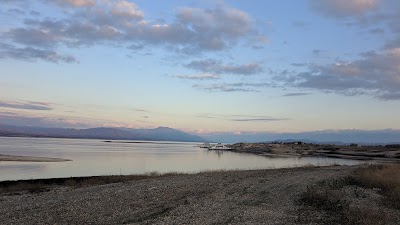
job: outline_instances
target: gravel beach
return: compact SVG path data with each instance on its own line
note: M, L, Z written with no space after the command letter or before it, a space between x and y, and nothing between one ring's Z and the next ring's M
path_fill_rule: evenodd
M244 171L228 171L181 175L153 178L142 180L78 188L64 187L54 188L47 192L34 193L25 193L18 195L0 195L0 218L1 224L299 224L299 216L304 208L298 201L300 194L305 191L307 187L325 179L347 176L358 167L347 166L335 166L333 167L318 167ZM312 216L319 217L324 216L315 210Z

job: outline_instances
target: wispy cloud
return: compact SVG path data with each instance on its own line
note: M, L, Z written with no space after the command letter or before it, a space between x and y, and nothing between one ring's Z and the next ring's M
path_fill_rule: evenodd
M355 16L359 16L369 11L374 9L378 4L378 0L326 0L322 1L318 0L309 0L310 4L313 9L318 12L325 15L333 17Z
M279 121L290 120L287 118L276 118L268 116L250 115L230 115L212 114L202 114L196 116L201 118L216 119L229 121L238 122L268 122Z
M2 0L1 2L5 4L15 4L24 3L28 0Z
M385 33L385 30L381 28L372 28L367 31L371 34L382 35Z
M139 108L135 108L131 110L134 110L132 111L140 112L144 112L149 113L150 111L145 109Z
M5 108L21 109L32 110L52 110L53 108L50 103L34 102L16 102L4 101L0 101L0 107Z
M248 75L251 75L263 72L263 69L261 65L257 63L243 64L223 64L222 62L215 60L211 59L207 59L205 60L201 60L193 61L185 65L186 67L199 71L207 73L224 74Z
M276 121L289 120L285 118L249 118L247 119L231 119L228 121L243 122L271 122Z
M258 89L261 88L270 87L274 87L277 85L274 83L262 83L264 82L256 83L251 83L240 82L236 83L226 83L206 84L205 85L197 84L193 85L193 88L197 88L198 89L213 92L260 92L262 91Z
M291 65L296 67L300 67L307 66L307 63L292 63Z
M16 113L12 112L4 111L0 111L0 114L3 115L18 115Z
M318 56L324 51L319 49L314 49L313 51L312 49L312 53L314 56Z
M0 59L3 58L8 58L22 60L31 61L35 61L39 59L55 63L61 62L68 63L74 63L78 62L75 58L71 56L61 55L55 52L56 51L46 50L30 47L19 48L12 45L6 44L0 42Z
M237 122L268 122L279 121L290 120L287 118L276 118L268 116L249 115L227 115L226 118L226 120Z
M289 97L302 96L309 95L312 93L298 92L296 93L289 93L282 95L285 97Z
M213 80L220 79L220 76L216 74L209 73L206 73L202 74L186 75L178 75L174 77L182 79L197 80Z
M221 84L203 85L196 84L191 87L198 89L213 92L261 92L255 89L247 88L246 88L235 86L233 86L229 84Z
M26 14L25 13L25 11L17 8L11 8L13 9L9 9L8 12L11 13L22 15Z

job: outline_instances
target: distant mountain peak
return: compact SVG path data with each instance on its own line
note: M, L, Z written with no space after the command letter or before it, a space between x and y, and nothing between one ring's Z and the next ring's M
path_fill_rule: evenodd
M162 126L160 126L154 129L165 129L168 130L166 129L171 130L175 130L175 129L168 127Z
M120 128L100 127L84 129L51 128L37 127L21 127L9 125L0 125L0 136L16 136L39 137L71 138L94 139L110 139L133 140L169 141L198 142L204 142L205 140L201 137L193 135L168 127L160 127L153 129L140 129Z

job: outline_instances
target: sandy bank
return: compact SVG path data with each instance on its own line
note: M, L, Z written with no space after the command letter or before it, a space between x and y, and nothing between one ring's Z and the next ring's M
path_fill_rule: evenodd
M57 162L72 161L68 159L58 158L42 157L24 156L4 155L2 155L0 154L0 161L10 161L29 162Z

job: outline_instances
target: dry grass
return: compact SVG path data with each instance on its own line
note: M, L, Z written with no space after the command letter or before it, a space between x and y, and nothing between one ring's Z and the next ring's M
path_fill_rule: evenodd
M358 184L368 188L372 188L378 190L386 198L384 202L395 208L400 209L400 165L396 164L391 165L372 165L365 168L361 168L356 172L355 179Z
M312 186L308 186L306 191L302 194L300 199L300 203L306 206L310 206L318 209L328 211L327 215L323 222L328 225L341 224L347 220L344 213L349 206L349 202L341 196L340 189L343 185L343 180L327 180L323 182ZM314 223L311 217L306 213L300 216L300 222L305 224Z
M323 182L307 188L307 191L302 194L300 201L303 205L325 211L327 216L324 219L323 224L330 224L373 225L398 224L394 221L399 218L400 200L400 165L370 165L359 168L354 175L337 179L328 179ZM303 215L303 220L306 219L306 224L313 221L307 221L308 217ZM382 196L376 199L371 195Z
M306 205L311 206L315 208L324 210L328 212L326 218L324 218L323 224L329 225L338 224L361 225L386 225L390 219L387 213L382 210L382 209L374 207L366 207L352 204L351 200L347 199L345 194L342 189L326 186L316 186L308 188L301 198L301 202ZM306 221L306 223L310 223L310 221Z

